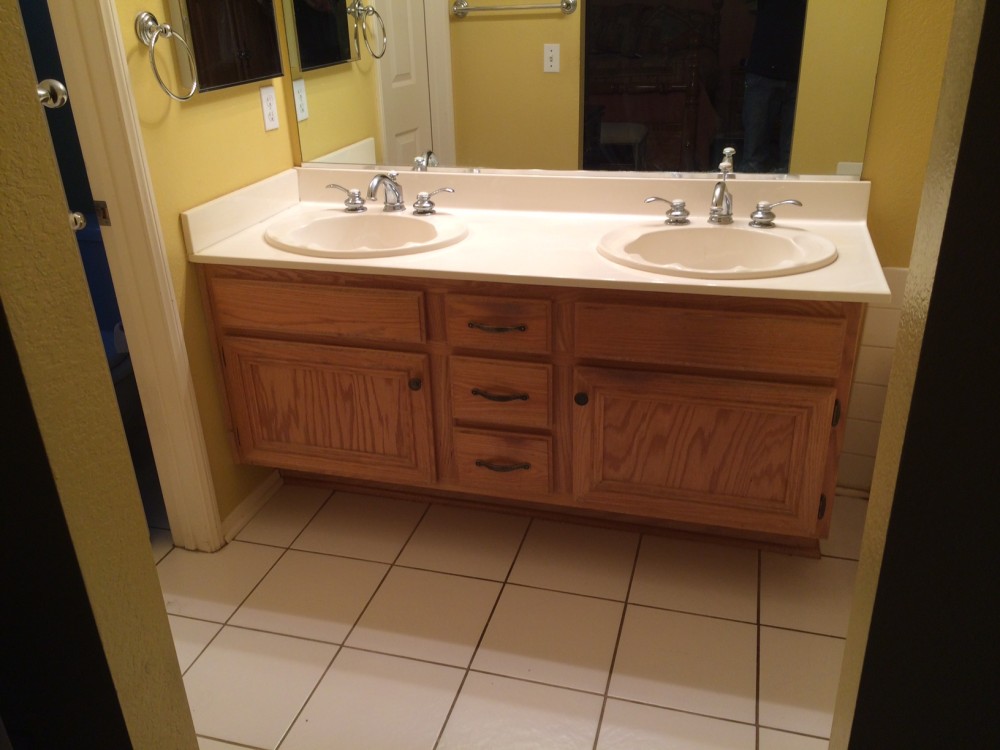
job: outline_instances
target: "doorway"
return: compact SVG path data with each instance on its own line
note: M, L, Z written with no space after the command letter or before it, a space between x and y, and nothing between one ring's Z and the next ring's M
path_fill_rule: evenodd
M107 361L147 521L151 530L169 531L169 524L124 329L102 238L98 210L92 193L72 112L72 101L68 100L64 106L45 110L69 209L82 217L76 236ZM65 80L47 4L25 0L20 0L19 5L24 22L36 74L39 80L53 79L61 82Z

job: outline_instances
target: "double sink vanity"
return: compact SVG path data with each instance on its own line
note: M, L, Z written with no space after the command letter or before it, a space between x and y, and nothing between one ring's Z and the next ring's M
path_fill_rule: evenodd
M707 222L716 182L711 175L670 178L645 174L405 172L397 180L406 210L384 211L381 193L361 211L330 184L365 192L375 170L300 167L185 212L182 219L191 260L200 265L237 460L348 488L546 509L759 542L810 555L828 531L863 308L889 293L865 224L869 185L855 180L733 177L727 182L734 222L718 225ZM803 206L781 206L772 229L748 226L755 205L796 198ZM688 223L668 224L662 206L647 197L684 198ZM436 212L413 215L414 198L447 186L455 192L434 194ZM680 222L676 203L666 210Z

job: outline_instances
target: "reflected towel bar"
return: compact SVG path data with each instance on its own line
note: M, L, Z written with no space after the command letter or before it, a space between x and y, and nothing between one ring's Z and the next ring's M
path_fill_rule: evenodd
M558 3L540 4L527 4L495 6L470 7L467 0L455 0L451 12L455 17L462 18L473 12L520 11L549 10L560 10L564 14L571 14L576 10L579 0L562 0Z

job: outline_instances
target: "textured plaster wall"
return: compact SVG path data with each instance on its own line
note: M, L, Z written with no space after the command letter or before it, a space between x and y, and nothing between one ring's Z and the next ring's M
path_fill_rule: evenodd
M194 733L153 564L145 520L117 407L78 251L67 220L68 211L42 111L34 95L35 78L16 2L0 2L0 94L4 115L0 120L0 172L3 182L3 219L0 223L0 289L51 467L128 729L136 748L195 748Z

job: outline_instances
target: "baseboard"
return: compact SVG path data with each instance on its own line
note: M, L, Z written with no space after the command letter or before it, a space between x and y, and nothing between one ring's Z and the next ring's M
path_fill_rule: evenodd
M222 523L222 531L226 543L231 542L242 529L274 494L279 490L283 483L280 474L275 470L228 515Z

